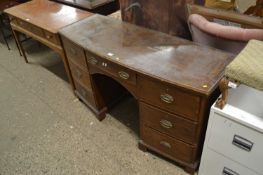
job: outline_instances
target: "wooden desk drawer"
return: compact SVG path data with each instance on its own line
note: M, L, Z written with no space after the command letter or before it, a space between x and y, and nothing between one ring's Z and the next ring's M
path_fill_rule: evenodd
M46 31L44 31L44 38L52 43L56 45L59 45L60 43L59 39L57 34L54 34L50 32Z
M81 98L83 102L89 106L90 105L94 107L95 107L95 103L93 94L91 90L85 88L76 81L74 81L76 89L76 93L80 98L80 100Z
M141 100L169 111L194 121L198 121L198 117L200 108L200 97L192 95L177 89L177 88L167 85L158 81L151 80L147 78L138 77L138 81L139 79L140 89L140 96Z
M30 24L30 23L17 18L16 17L16 21L15 19L17 25L26 30L33 33L34 34L40 37L43 37L43 30L40 28L32 24Z
M158 150L162 153L166 154L176 159L189 163L193 163L195 159L196 153L196 147L192 146L181 141L175 139L159 132L147 127L143 127L142 132L142 138L143 142L152 147Z
M262 150L263 146L263 134L236 122L228 119L216 113L215 113L213 118L210 138L208 142L208 147L213 150L224 155L225 156L245 166L258 172L263 172L263 168L262 164L263 160L263 154Z
M76 81L81 84L87 89L91 90L92 89L91 86L90 77L89 73L81 68L71 61L69 59L69 64L71 71L74 81Z
M196 135L198 127L197 124L194 123L177 116L163 111L157 108L151 106L144 103L140 102L140 114L142 122L142 124L152 128L161 132L167 134L172 137L179 139L191 144L196 144L197 140Z
M131 84L136 85L136 73L128 69L116 64L109 61L93 54L87 51L86 52L87 62L90 64L99 68L103 71L124 82L127 83Z
M63 37L64 38L62 38L65 51L68 59L72 61L83 68L87 68L86 60L85 55L83 48L82 48L74 43Z

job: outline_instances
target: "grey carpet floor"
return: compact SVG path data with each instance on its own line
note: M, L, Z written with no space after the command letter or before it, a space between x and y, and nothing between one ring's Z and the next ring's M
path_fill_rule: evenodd
M30 64L26 64L23 59L19 54L12 40L11 49L9 52L4 44L0 44L0 175L39 175L44 174L57 175L91 175L95 174L104 175L149 175L185 175L182 169L170 162L152 153L144 152L140 151L137 146L138 140L138 117L136 103L134 99L127 99L119 104L108 114L106 119L101 122L98 121L91 111L74 96L67 81L63 65L59 57L49 49L42 45L34 41L25 42L25 46Z

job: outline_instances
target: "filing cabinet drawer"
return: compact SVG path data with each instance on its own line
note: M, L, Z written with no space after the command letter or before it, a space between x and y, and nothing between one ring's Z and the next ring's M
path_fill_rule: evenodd
M146 101L151 104L179 115L194 121L198 121L199 110L200 106L200 97L192 95L188 93L179 90L174 87L164 84L158 81L151 80L146 78L142 78L138 77L138 80L140 88L140 92L141 92L140 96L143 101Z
M16 20L15 20L17 25L26 30L33 33L34 34L40 37L43 37L43 33L42 29L27 22L20 19L16 18Z
M242 166L239 164L219 154L208 149L205 153L205 156L206 157L202 158L202 164L205 166L201 166L198 174L201 175L260 175L251 170ZM262 174L262 173L263 172L259 173Z
M126 83L136 85L136 73L128 69L102 58L91 53L87 51L86 52L87 62L92 65L95 66L96 66L101 69L101 70L106 72L112 76Z
M262 150L263 146L263 134L256 131L252 129L237 123L222 116L216 113L215 112L213 119L211 129L211 133L210 137L208 141L208 147L213 150L222 154L241 164L258 172L263 172L263 168L262 164L263 160L263 154Z
M172 114L166 112L141 102L140 105L140 113L141 119L143 124L147 126L157 130L170 136L186 142L192 144L196 144L197 140L196 135L198 127L196 123L192 122Z
M74 81L76 81L81 84L87 89L91 90L91 88L90 75L86 71L79 67L71 61L69 61L69 63L71 71Z
M48 31L44 31L44 38L52 43L56 45L59 45L60 43L59 39L57 34L54 34Z
M89 106L90 104L93 107L95 107L95 103L94 98L92 91L85 88L81 85L78 82L74 81L76 89L76 93L80 98L80 100L81 98L83 102Z
M143 142L152 147L153 147L161 152L166 154L176 159L178 159L187 163L193 163L195 159L196 155L196 147L190 145L161 133L152 129L148 127L143 127L142 130L142 138Z
M87 68L86 60L84 50L79 46L74 43L63 37L63 43L66 54L68 59L72 61L78 65L79 66L80 66L85 69L86 68Z

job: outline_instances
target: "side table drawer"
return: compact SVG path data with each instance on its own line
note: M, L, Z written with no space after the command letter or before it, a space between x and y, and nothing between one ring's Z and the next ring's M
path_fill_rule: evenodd
M63 37L62 38L62 39L65 51L68 59L72 61L78 65L79 66L84 67L82 68L87 68L86 60L84 50L79 46L74 43Z
M71 71L71 73L74 79L74 81L80 82L83 86L85 86L86 89L90 89L91 91L91 86L90 77L88 73L89 72L84 71L83 69L79 67L71 61L69 59L69 64Z
M142 138L143 142L152 147L158 150L162 153L166 154L176 159L183 161L187 163L193 163L195 159L196 155L196 147L192 146L181 141L175 139L159 132L147 127L143 127L142 131Z
M99 57L94 54L87 51L86 52L87 62L92 65L95 66L96 66L101 69L101 70L106 72L112 76L126 83L136 85L136 73L128 69L107 60Z
M44 31L44 38L51 42L52 43L56 45L59 45L60 43L59 39L57 34L54 34L48 31Z
M15 20L17 25L22 28L30 32L31 32L36 35L40 37L43 37L43 30L40 28L34 25L20 19L16 18L16 20Z
M140 88L140 96L142 100L147 102L153 105L158 106L161 108L172 112L194 121L198 121L199 112L200 108L200 101L201 103L200 97L192 95L182 91L158 81L151 80L146 78L140 78L139 76L138 80Z
M197 123L192 122L172 114L166 112L159 109L146 104L142 102L140 102L140 113L141 119L143 124L147 126L157 130L170 136L186 142L192 144L196 144L197 140L196 135L198 127Z
M262 164L263 160L263 150L262 152L263 144L263 134L256 131L243 125L239 124L234 121L228 119L216 113L215 113L213 118L211 130L211 134L208 141L208 147L213 150L214 150L239 163L260 173L263 173L263 168Z
M206 155L202 158L202 160L198 175L260 175L256 173L249 169L244 167L237 163L228 159L227 158L208 149L207 149L205 153L202 154Z

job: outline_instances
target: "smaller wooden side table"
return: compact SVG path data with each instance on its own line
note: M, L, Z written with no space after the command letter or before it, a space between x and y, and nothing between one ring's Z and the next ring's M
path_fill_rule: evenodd
M11 21L11 25L15 38L27 64L28 60L20 40L19 34L24 34L31 37L36 40L47 46L59 54L63 61L65 69L67 73L70 82L73 88L72 79L69 70L68 63L58 34L58 30L66 26L76 22L82 19L92 15L92 13L54 2L45 0L35 0L10 8L4 11L9 15Z

